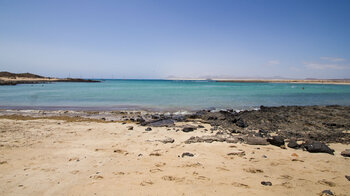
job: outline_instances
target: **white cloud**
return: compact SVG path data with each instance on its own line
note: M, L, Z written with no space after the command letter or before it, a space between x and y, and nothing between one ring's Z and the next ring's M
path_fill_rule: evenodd
M265 64L268 65L279 65L280 63L280 61L278 60L270 60Z
M306 62L304 63L306 67L310 69L321 70L331 69L336 70L342 70L349 69L349 67L344 65L334 64L315 63L313 62Z
M319 59L333 62L341 62L346 61L346 59L337 57L322 57Z

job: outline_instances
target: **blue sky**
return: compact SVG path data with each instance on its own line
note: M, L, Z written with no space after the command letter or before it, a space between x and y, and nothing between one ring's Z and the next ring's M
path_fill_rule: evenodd
M0 70L15 72L31 72L48 76L98 78L165 78L171 76L196 78L201 77L271 77L278 76L292 78L350 78L350 0L235 0L228 1L220 0L214 1L198 0L148 1L144 0L106 1L32 1L0 0Z

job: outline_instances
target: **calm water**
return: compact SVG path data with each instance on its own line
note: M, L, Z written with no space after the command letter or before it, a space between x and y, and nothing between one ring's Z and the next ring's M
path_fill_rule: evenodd
M141 108L145 109L166 110L196 110L214 107L218 109L224 108L245 109L253 108L262 105L269 106L292 105L327 105L331 104L350 105L350 85L295 84L250 83L222 83L202 81L179 81L157 80L105 80L101 83L63 83L41 84L26 84L14 86L0 86L0 104L1 108L51 108L58 109L62 107L67 107L73 109L137 109Z

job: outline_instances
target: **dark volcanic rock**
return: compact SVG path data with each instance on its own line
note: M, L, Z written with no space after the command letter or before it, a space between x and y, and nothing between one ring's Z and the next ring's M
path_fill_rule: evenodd
M197 129L196 127L191 126L187 126L183 128L182 131L185 132L191 132Z
M341 155L345 157L350 157L350 149L346 149L346 150L341 152Z
M244 139L245 143L246 143L250 145L267 145L269 144L265 138L257 137L247 137Z
M151 131L153 129L149 127L144 130L146 131Z
M274 136L271 138L267 139L268 142L273 145L278 146L283 146L285 144L284 139L283 137L279 136Z
M295 140L290 140L287 146L290 148L292 148L296 149L300 147L300 144L299 146Z
M349 181L350 181L350 176L346 175L345 174L345 178Z
M334 155L334 150L330 148L326 145L325 144L318 141L308 141L304 143L303 142L302 147L305 149L309 152L314 153L326 153Z
M265 186L272 186L272 183L269 181L261 181L261 184Z
M238 127L244 128L248 126L244 121L244 119L243 121L240 117L235 123Z
M161 120L157 120L146 123L147 126L160 127L170 127L175 125L173 120L171 119L159 119Z
M195 156L194 155L194 154L187 152L184 153L183 152L181 156L182 158L186 156L191 157Z
M200 119L204 122L209 123L212 127L217 126L227 130L235 130L244 134L245 134L247 128L254 130L268 130L268 133L276 133L278 130L278 135L288 139L293 138L297 140L313 140L325 142L331 142L350 143L350 135L343 130L350 130L350 106L342 106L332 105L330 106L298 106L262 107L258 110L235 112L216 112L200 111L190 116L190 118ZM261 131L257 136L264 137L265 132Z
M328 196L335 195L329 190L324 190L321 192L321 196Z

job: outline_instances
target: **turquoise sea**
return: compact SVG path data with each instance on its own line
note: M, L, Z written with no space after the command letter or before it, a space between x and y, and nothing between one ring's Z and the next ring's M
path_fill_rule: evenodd
M253 109L261 105L268 106L295 105L350 105L350 85L301 84L263 83L225 83L210 81L185 81L163 80L104 80L100 83L61 83L39 84L24 84L13 86L0 86L0 108L5 109L66 109L99 110L138 109L161 110L169 110L173 111L182 110L195 110L212 108L221 109L231 108L236 110L243 109Z

